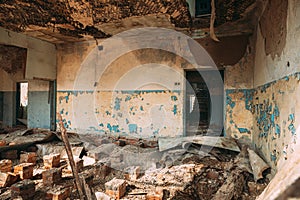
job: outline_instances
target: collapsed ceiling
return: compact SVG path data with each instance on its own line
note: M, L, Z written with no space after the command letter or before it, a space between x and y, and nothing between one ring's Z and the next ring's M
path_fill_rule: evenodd
M193 19L190 14L188 3L184 0L121 0L61 0L57 1L49 0L2 0L0 3L0 26L14 31L23 32L28 35L42 39L53 43L70 42L96 38L106 38L119 32L133 28L148 27L159 27L183 29L188 30L199 27L209 27L209 21ZM256 0L218 0L216 3L216 25L218 26L227 22L236 21L243 17L243 14L246 10Z

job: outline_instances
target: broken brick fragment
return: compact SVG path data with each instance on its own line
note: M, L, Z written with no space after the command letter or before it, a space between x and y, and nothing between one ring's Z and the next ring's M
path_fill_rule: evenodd
M106 183L105 184L106 194L107 194L113 198L118 199L122 198L125 195L126 191L126 181L121 179L117 179L115 178L110 181Z
M19 197L19 196L22 197L23 200L27 200L32 199L35 193L35 185L34 181L27 179L25 180L24 180L14 184L10 187L11 193L11 199L13 199Z
M47 192L46 196L46 200L63 200L67 199L70 195L71 190L69 189L71 188L58 189L54 188L54 189Z
M6 173L0 172L0 187L6 187L10 186L19 180L19 176L20 175L16 174L10 172Z
M79 158L75 158L74 160L76 168L78 173L83 171L84 165L84 160ZM69 162L68 163L68 170L71 171L71 166Z
M12 170L12 161L7 159L3 159L5 160L1 160L0 163L0 172L11 172Z
M2 140L0 140L0 146L6 146L6 141Z
M44 167L45 169L49 169L59 167L60 165L60 154L52 154L50 155L46 155L43 157Z
M33 176L33 169L34 165L31 163L21 163L23 164L16 165L14 168L14 172L15 174L19 174L21 179L23 180L24 179L31 179Z
M163 195L162 194L152 193L148 193L146 196L146 200L163 200Z
M124 175L125 179L130 180L137 180L139 178L140 174L140 167L138 166L134 167L131 167L126 170L127 171Z
M102 179L105 179L110 173L112 169L110 167L103 163L97 163L95 167L95 170L94 174Z
M47 170L43 172L42 173L43 184L46 186L51 186L60 182L61 181L62 173L62 169L58 168L54 168Z
M24 152L26 153L21 153L20 156L20 163L31 163L36 164L37 154L34 152Z

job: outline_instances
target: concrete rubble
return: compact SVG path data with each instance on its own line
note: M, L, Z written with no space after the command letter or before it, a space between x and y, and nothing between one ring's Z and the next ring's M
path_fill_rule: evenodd
M18 137L26 137L26 145L22 144L0 147L1 155L0 167L1 171L0 178L0 199L20 198L25 199L137 199L249 199L255 199L267 185L269 181L266 177L265 169L270 168L258 163L264 162L255 152L247 147L239 147L235 140L225 139L230 142L230 148L220 148L219 142L214 148L210 138L207 147L203 141L201 146L198 140L179 143L176 141L176 145L171 144L172 148L163 151L159 151L158 141L142 141L137 139L106 136L96 136L92 141L90 135L86 137L82 135L75 137L80 137L81 142L70 139L73 155L73 160L76 166L76 170L84 196L80 197L78 190L74 182L74 178L68 157L59 133L46 132L37 128L24 136L24 131L15 130L5 136L5 140L9 143ZM7 156L7 152L16 151L13 157ZM257 169L262 170L257 177ZM49 138L46 142L42 136ZM75 134L67 134L72 138ZM4 136L0 134L1 141ZM234 149L242 149L238 151Z

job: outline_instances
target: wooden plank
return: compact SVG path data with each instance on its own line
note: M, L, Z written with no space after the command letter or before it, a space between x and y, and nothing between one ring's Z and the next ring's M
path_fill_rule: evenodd
M181 145L184 143L188 142L203 145L209 146L216 147L233 151L240 152L240 150L234 139L225 137L221 137L203 136L194 136L192 137L187 137L167 138L159 138L158 141L159 147L159 151L164 151Z
M74 179L75 177L75 182L79 195L80 199L82 200L86 199L84 197L84 190L82 187L82 182L80 181L80 177L79 177L75 162L73 158L73 155L70 143L69 142L67 132L64 126L62 116L59 114L61 113L57 113L59 121L59 125L61 130L61 136L65 145L66 150L70 164L73 173Z

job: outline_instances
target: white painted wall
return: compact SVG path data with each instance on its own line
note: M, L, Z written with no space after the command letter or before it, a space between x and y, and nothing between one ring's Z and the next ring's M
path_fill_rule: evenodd
M52 79L56 79L56 49L54 44L30 37L20 33L16 33L12 31L7 30L3 28L0 28L0 43L2 44L15 46L25 48L27 49L27 55L26 68L25 79L33 79L34 77L39 78Z
M256 53L254 73L254 87L256 87L272 81L277 80L287 75L291 74L295 72L300 71L300 53L299 49L300 43L300 1L294 0L289 0L288 10L287 25L287 30L286 45L281 55L277 55L273 60L270 54L266 56L265 49L265 44L264 39L261 33L259 26L257 32ZM286 66L288 61L290 63L290 67Z

